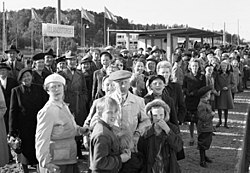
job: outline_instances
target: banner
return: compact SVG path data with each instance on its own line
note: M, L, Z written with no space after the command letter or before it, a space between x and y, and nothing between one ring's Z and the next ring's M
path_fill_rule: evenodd
M111 20L116 23L117 23L117 17L116 17L105 7L104 6L105 10L105 18L107 18Z
M37 14L33 8L31 10L31 19L32 19L38 22L42 22L42 20Z
M81 18L83 18L94 24L95 24L95 19L94 15L90 13L86 10L82 8L81 14Z
M54 24L46 23L42 23L42 35L44 36L61 37L74 37L74 26L64 25Z

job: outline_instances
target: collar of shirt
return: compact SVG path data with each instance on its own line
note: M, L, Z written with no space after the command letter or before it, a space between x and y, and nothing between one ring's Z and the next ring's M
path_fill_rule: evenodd
M7 81L7 77L4 79L0 78L0 82L4 89L6 89Z

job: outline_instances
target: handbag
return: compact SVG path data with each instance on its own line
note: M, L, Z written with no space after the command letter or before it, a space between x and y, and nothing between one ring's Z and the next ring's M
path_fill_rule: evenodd
M10 136L8 136L8 143L11 149L17 154L21 154L22 152L22 146L21 148L22 140L18 137L20 136L15 137L13 141L13 139L11 140L10 141Z

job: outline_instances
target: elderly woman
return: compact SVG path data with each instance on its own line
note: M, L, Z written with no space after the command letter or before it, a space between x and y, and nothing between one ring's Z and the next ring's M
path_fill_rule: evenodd
M38 85L32 84L32 70L29 68L24 68L19 72L18 79L20 85L12 89L11 95L9 115L9 133L11 140L19 136L22 141L22 145L21 162L23 169L25 173L29 172L28 165L34 165L38 164L35 153L35 134L37 122L37 114L39 110L43 107L46 102L48 97L46 93L43 89L42 86Z
M201 95L201 89L204 87L206 87L206 79L204 75L200 73L200 67L199 60L195 59L191 59L193 60L190 60L189 65L190 72L189 73L185 75L183 82L183 90L185 97L186 95L185 101L187 110L187 114L185 118L186 121L190 122L189 128L190 132L190 141L189 143L191 146L194 145L194 140L193 136L194 130L194 123L197 123L198 118L197 115L197 107L199 103Z
M57 74L52 74L46 78L44 84L44 88L49 95L49 100L45 105L39 112L37 118L36 141L36 155L39 162L40 173L54 172L59 171L62 173L78 173L79 171L77 167L77 149L76 145L75 136L83 134L87 130L78 126L75 121L73 116L70 111L67 105L63 100L64 96L64 89L66 81L63 77Z

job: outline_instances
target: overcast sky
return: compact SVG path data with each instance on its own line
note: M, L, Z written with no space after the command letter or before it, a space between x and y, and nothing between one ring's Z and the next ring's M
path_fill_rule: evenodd
M81 7L98 13L104 11L104 6L106 6L113 14L127 19L131 22L137 24L165 24L169 25L178 24L187 24L191 27L208 29L213 30L219 30L223 29L223 23L226 22L226 31L227 31L233 34L238 34L238 28L237 21L239 21L239 29L240 37L250 41L250 9L250 0L61 0L61 10L72 9L81 9ZM5 0L5 8L8 10L19 10L24 8L27 9L33 8L38 9L49 6L53 7L57 7L58 0ZM2 4L0 4L1 12L2 10Z

